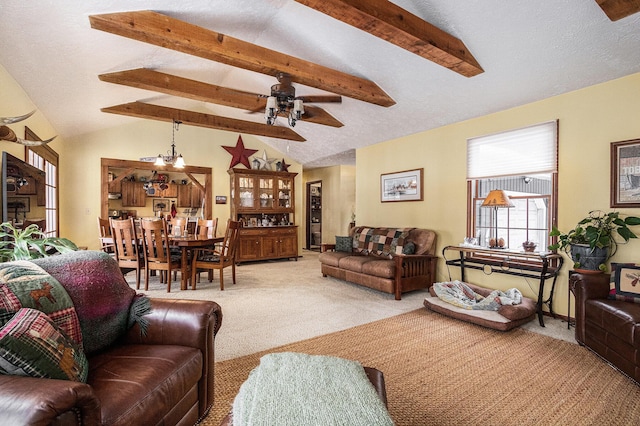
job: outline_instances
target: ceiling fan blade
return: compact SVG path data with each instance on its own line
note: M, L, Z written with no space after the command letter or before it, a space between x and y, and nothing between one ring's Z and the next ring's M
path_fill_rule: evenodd
M342 123L336 119L323 109L318 107L311 106L305 105L304 108L305 112L301 119L304 122L319 124L335 127L342 127L344 123Z
M253 110L265 109L266 101L263 95L233 89L185 78L149 69L140 68L135 69L99 75L100 80L103 81L167 94L231 107Z
M386 107L394 105L395 101L373 82L250 43L237 39L152 11L133 11L89 16L91 27L100 30L189 54L268 75L274 76L279 72L287 72L291 77L291 81Z
M272 126L254 122L234 119L208 114L161 106L154 105L141 102L131 102L133 103L122 104L110 107L102 108L101 111L104 112L169 122L176 120L181 121L183 124L228 131L251 134L275 138L302 142L306 140L301 136L288 127Z
M296 97L296 99L301 99L305 103L342 103L342 97L337 95L305 95Z

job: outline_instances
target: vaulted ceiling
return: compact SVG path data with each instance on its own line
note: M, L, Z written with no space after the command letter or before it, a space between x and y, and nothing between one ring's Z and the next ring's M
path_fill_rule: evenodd
M308 167L353 163L354 149L538 100L640 71L640 0L561 0L542 2L485 0L460 3L441 0L264 0L109 1L93 2L65 0L55 2L3 0L0 15L0 63L18 82L61 135L66 138L141 119L169 121L178 119L189 125L257 135L263 141ZM293 129L280 117L275 126L266 126L262 110L278 72L289 73L297 96L304 96L306 113ZM0 115L17 115L24 112L0 111Z

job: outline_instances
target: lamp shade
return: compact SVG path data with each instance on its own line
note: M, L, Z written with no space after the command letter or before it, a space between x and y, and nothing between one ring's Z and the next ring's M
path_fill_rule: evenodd
M482 207L509 208L515 207L507 195L503 190L491 190L487 196L484 200L481 206Z

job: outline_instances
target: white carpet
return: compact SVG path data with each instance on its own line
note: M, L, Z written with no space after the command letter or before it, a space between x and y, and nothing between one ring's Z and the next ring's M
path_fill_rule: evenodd
M230 268L225 269L225 290L220 292L217 270L212 284L208 282L204 272L196 290L180 290L180 273L177 283L173 283L171 293L166 293L166 284L160 284L157 277L151 279L148 292L140 291L152 297L212 300L221 305L223 314L222 326L216 338L216 361L226 360L316 336L333 332L396 315L423 307L423 301L428 292L424 290L405 293L400 301L396 301L393 295L380 292L329 277L321 277L318 253L304 250L298 261L282 260L242 264L236 268L237 284L232 284ZM574 342L573 330L568 331L566 322L545 317L546 328L539 327L537 319L524 326L530 330ZM126 277L131 286L135 289L135 277L131 272Z

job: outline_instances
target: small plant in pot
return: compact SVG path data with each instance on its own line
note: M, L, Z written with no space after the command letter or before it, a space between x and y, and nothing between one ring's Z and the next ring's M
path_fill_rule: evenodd
M26 260L46 257L53 254L62 253L78 250L78 247L71 241L65 238L52 237L48 237L34 224L30 225L23 229L16 228L11 222L0 223L0 262L5 262L17 260Z
M549 235L558 238L557 243L550 245L549 250L564 250L574 261L574 269L605 272L607 269L606 262L617 252L618 246L638 236L628 227L640 225L640 217L631 216L621 217L619 212L612 212L606 213L598 210L590 211L588 216L580 221L575 228L566 233L560 232L555 226Z

